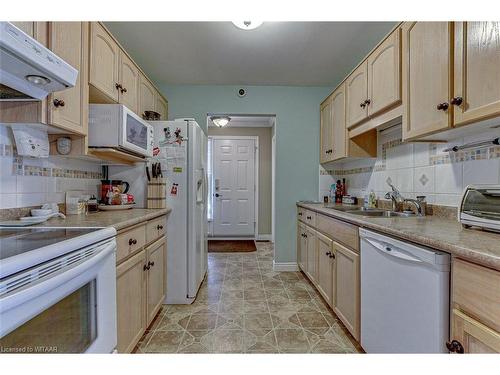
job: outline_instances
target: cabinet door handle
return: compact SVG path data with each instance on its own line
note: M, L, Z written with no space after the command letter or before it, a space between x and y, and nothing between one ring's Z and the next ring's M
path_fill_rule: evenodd
M300 213L299 211L298 216L302 216L303 215L301 211Z
M449 104L446 102L442 102L444 103L439 103L436 108L439 110L441 110L445 111L449 108Z
M148 262L148 266L147 264L148 268L149 269L154 266L155 262L154 264L154 260L153 262Z
M459 96L452 98L452 100L450 102L452 105L459 106L463 103L463 98Z
M162 230L163 228L163 226L162 225L158 225L157 228L157 230Z
M115 88L118 90L122 89L124 87L119 83L115 83Z
M370 105L371 104L371 100L370 99L366 99L364 103L367 105Z
M127 92L127 89L124 87L120 89L120 90L122 94Z
M335 255L332 253L328 256L331 258L335 259Z
M144 265L143 267L143 271L148 271L150 268L149 263L148 265Z
M459 341L455 340L450 341L452 342L446 342L446 346L449 351L453 353L463 354L464 353L464 349L462 345Z
M360 103L360 107L363 108L367 107L366 106L366 104L367 103L364 102Z
M306 219L311 220L312 220L312 217L311 216L307 216Z
M64 100L58 99L57 98L53 100L53 105L56 107L64 107L65 105L65 104Z
M331 251L329 251L325 253L325 255L330 256L332 254Z
M129 246L137 244L137 240L135 239L130 238L129 241Z

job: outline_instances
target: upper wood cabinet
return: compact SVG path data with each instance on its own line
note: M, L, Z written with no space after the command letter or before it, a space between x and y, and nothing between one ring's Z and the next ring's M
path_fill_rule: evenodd
M365 61L357 68L356 68L346 80L345 85L346 89L346 126L349 128L359 123L367 118L368 114L367 102L368 100L367 93L368 77L367 79L368 72L367 65L367 61Z
M332 111L332 96L329 96L320 106L320 162L323 163L328 162L332 160L333 152L333 134Z
M48 123L76 134L86 135L88 127L88 86L86 83L88 79L88 22L49 22L49 48L68 63L79 71L75 86L71 88L51 94L48 99Z
M119 96L119 90L117 86L119 81L120 55L120 48L113 38L101 24L97 22L91 22L90 53L90 72L89 83L114 102L118 102Z
M145 76L141 74L139 84L139 113L138 111L139 116L143 117L146 111L155 111L156 107L156 90L150 82Z
M451 41L453 23L445 22L407 22L402 26L403 40L403 100L404 104L403 121L403 139L412 139L444 130L450 128L452 123L452 113L448 102L450 97L452 80L450 75L452 59L452 39Z
M139 70L132 60L122 51L120 51L119 78L119 86L118 90L119 94L119 102L128 108L137 113L138 109L138 99L139 77Z
M399 27L385 39L369 56L367 60L368 78L368 101L367 106L368 112L368 116L373 116L401 102L401 30Z
M332 145L331 160L337 160L348 156L348 136L345 121L345 86L341 84L332 95L331 103L331 116L332 138Z
M166 121L168 118L168 102L157 92L156 94L155 111L159 113L160 115L160 120L162 120Z
M455 22L454 76L454 92L449 104L453 105L454 117L454 125L461 125L476 121L498 116L500 115L500 58L500 22Z

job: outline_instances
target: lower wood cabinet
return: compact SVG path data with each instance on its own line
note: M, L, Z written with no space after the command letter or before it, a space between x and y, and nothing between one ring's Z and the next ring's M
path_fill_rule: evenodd
M344 246L334 242L333 246L335 250L336 262L335 282L336 288L336 295L334 307L334 311L355 339L359 340L360 328L360 284L359 269L360 265L359 260L359 254L351 250Z
M316 240L316 231L311 228L306 226L306 232L307 254L307 263L305 272L311 281L316 284L317 280L318 255L318 248Z
M299 267L307 276L327 303L333 310L356 340L360 339L360 274L359 233L357 227L347 223L316 213L316 228L304 222L304 209L299 209L298 218L297 258ZM353 247L346 247L344 243L349 243Z
M450 339L447 346L451 353L500 353L500 272L459 259L454 258L452 264L452 299L451 330Z
M143 269L146 262L146 255L144 251L141 252L119 265L116 270L117 274L117 334L118 342L117 349L119 353L127 353L132 351L137 342L141 337L144 331L146 322L145 316L146 288L146 274Z
M318 281L317 286L318 290L325 300L330 306L334 306L335 285L336 281L334 276L335 272L335 257L333 245L333 241L320 233L316 234L318 253Z
M148 246L133 250L126 258L118 261L116 272L117 284L117 349L119 353L128 353L133 350L147 328L151 323L161 307L165 298L166 288L166 236L161 236ZM144 238L147 225L142 225L121 233L119 237L138 237L138 229L141 230ZM126 254L129 250L128 242L117 241L117 253Z
M164 237L146 248L147 270L147 322L146 326L149 326L158 312L165 298L166 286L166 242Z

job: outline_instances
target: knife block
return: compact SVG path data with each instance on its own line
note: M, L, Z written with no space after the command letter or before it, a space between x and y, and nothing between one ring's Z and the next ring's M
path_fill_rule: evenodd
M147 208L155 209L162 208L166 208L166 178L160 177L155 178L151 178L151 181L147 185Z

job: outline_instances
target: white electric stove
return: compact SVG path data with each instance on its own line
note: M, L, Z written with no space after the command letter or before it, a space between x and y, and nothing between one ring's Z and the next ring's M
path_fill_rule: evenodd
M0 322L0 353L110 353L116 348L116 274L115 269L116 249L115 228L54 228L33 227L29 228L0 228Z

